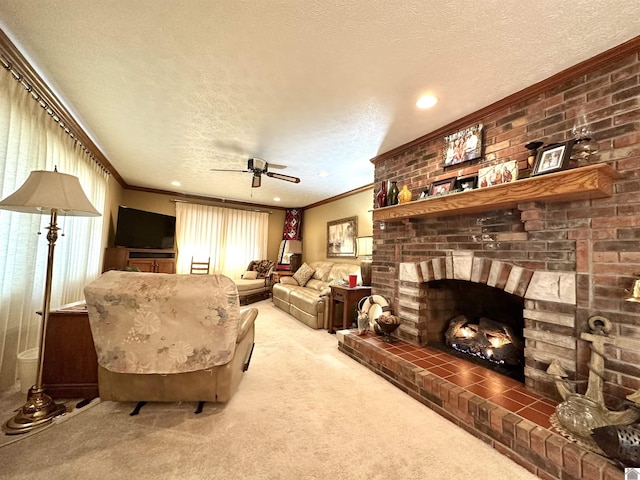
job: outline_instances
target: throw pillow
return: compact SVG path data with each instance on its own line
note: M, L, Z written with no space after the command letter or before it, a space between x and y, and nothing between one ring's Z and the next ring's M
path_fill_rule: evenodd
M304 286L307 282L314 274L315 270L312 268L305 262L296 272L293 277L297 282L300 286Z
M258 277L258 272L256 271L245 271L242 277L243 279L252 280L257 279Z
M264 278L267 276L273 265L273 262L272 262L268 260L261 260L261 261L254 263L253 269L258 273L258 278Z

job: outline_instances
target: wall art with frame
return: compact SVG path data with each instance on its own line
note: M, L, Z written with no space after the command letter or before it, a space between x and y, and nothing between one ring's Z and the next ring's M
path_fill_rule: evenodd
M483 137L483 124L480 123L466 128L452 134L444 137L443 153L444 159L444 166L446 167L473 160L482 157Z
M356 239L358 234L357 227L357 217L351 217L333 221L327 223L327 258L335 257L344 258L357 258L356 247L357 244Z
M546 174L566 169L568 166L572 150L575 140L570 140L566 142L553 144L545 146L539 149L536 158L532 171L531 176Z

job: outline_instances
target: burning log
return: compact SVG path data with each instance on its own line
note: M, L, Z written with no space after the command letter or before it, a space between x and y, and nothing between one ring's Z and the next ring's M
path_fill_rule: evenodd
M511 328L506 324L482 317L477 324L470 323L469 319L463 315L459 315L450 320L449 326L445 334L445 341L447 345L457 350L489 360L495 363L513 365L519 365L521 361L523 346Z

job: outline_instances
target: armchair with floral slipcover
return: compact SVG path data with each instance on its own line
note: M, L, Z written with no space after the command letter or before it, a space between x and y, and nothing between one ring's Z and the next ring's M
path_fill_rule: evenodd
M248 367L254 343L254 321L258 312L255 308L240 310L238 294L234 281L222 275L184 275L113 271L105 273L84 288L92 334L97 352L99 393L102 400L141 402L134 412L147 401L171 402L178 401L200 401L197 412L201 411L203 402L228 402L235 392L244 372Z

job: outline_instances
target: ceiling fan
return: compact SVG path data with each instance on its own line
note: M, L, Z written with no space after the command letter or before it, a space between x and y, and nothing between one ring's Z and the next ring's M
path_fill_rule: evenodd
M262 174L272 178L283 180L294 183L301 183L299 178L282 174L268 171L269 166L273 169L284 169L286 166L268 163L264 160L256 157L248 159L247 167L245 170L225 169L210 169L211 171L253 173L252 184L252 188L256 188L261 186L261 180Z

